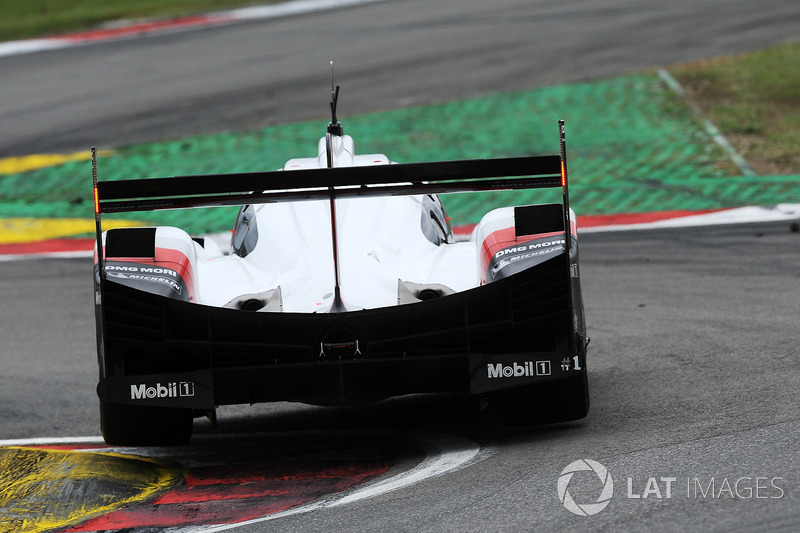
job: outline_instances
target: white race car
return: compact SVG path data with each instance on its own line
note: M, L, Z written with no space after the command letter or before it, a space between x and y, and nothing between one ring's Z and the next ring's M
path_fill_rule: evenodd
M280 171L98 182L96 155L93 159L97 237L95 279L101 425L106 442L119 445L180 444L190 439L194 417L212 412L220 405L291 401L325 405L370 401L414 393L463 391L498 409L510 425L581 419L588 413L589 401L586 369L587 338L581 297L575 215L569 207L564 124L559 123L560 153L556 155L395 165L382 154L356 155L354 143L335 119L335 115L313 158L290 159ZM102 230L101 214L187 207L241 205L227 251L210 239L194 238L175 226ZM469 238L455 239L439 193L561 187L563 203L504 207L486 213Z

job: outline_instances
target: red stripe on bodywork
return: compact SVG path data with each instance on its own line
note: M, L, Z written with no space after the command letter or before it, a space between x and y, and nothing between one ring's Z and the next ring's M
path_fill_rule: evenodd
M517 244L523 244L538 239L551 237L559 235L563 236L565 232L552 232L528 235L517 237L515 227L504 228L491 233L482 241L479 253L479 260L481 280L481 285L486 281L485 276L490 262L495 253L501 250ZM576 235L577 229L575 222L570 220L571 234Z
M194 274L192 265L188 257L180 251L170 248L155 248L155 259L136 257L119 257L105 258L109 261L128 262L140 265L150 265L161 268L168 268L177 272L186 284L189 298L189 301L195 301L195 295ZM97 257L95 253L94 261L97 262Z

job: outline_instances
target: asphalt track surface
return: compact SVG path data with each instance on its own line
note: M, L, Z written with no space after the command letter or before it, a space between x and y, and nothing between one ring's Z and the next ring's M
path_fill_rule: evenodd
M458 398L413 397L360 408L309 408L282 404L221 410L217 439L259 450L239 437L245 432L265 439L299 430L342 436L346 432L453 435L480 444L484 459L464 468L368 499L239 527L235 531L678 530L794 531L800 528L800 470L796 443L800 441L800 407L796 401L800 372L797 344L800 235L786 223L585 234L581 245L584 290L590 337L589 372L593 406L588 419L579 423L526 430L499 429L489 416L475 419L470 405ZM326 115L329 59L337 59L337 79L343 86L341 114L583 79L644 67L752 50L797 36L800 7L794 2L685 2L477 3L437 4L397 0L343 11L130 40L0 59L4 98L0 105L0 153L6 155L86 148L87 143L114 145ZM3 374L0 378L0 435L3 439L97 435L91 267L87 259L51 259L0 263ZM614 496L606 509L590 518L573 515L559 501L556 482L566 465L586 457L606 465L615 482ZM577 480L569 488L577 501L597 498L596 479ZM420 450L402 448L393 455L396 468L414 464ZM206 422L197 423L200 441L213 432ZM667 478L676 478L666 499Z
M465 98L479 94L590 79L698 59L750 51L799 37L800 6L792 0L681 0L651 3L641 0L588 0L565 2L514 0L474 0L460 1L390 0L369 5L300 16L135 38L68 49L0 58L0 78L3 82L0 104L0 157L75 150L182 137L195 133L248 129L269 124L329 116L329 60L335 60L338 84L342 86L339 115Z
M217 434L226 447L243 446L230 457L258 453L266 444L294 431L330 433L333 439L352 432L392 432L409 438L420 432L459 436L479 444L488 457L466 468L366 500L240 527L236 530L349 531L407 530L416 531L572 529L655 530L796 530L799 525L800 472L796 444L800 438L800 408L795 400L800 380L796 334L800 301L797 290L800 235L784 223L690 229L587 234L582 237L583 276L588 323L591 336L589 370L593 406L588 419L578 423L525 430L499 428L490 416L475 418L469 403L457 398L412 397L358 408L310 408L285 404L222 409ZM88 259L59 260L55 259L0 263L4 364L0 426L6 438L97 435L92 309ZM572 460L591 458L608 467L617 488L609 507L591 518L572 515L561 505L556 490L559 474ZM717 498L697 497L684 485L697 479L707 493L711 477L715 478ZM650 477L659 479L661 498L627 498L627 493L643 495ZM393 455L398 464L413 465L420 452L410 447ZM731 485L743 477L739 499L720 491L723 478ZM197 422L198 448L208 447L209 423ZM745 485L765 485L760 499L746 498ZM329 450L330 438L314 437L319 451ZM677 479L668 500L662 477ZM598 496L591 483L583 494L586 501ZM250 445L242 434L260 435Z

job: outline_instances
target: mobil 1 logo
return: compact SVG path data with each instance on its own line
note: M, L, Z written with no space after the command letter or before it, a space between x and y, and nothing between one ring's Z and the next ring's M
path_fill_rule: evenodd
M166 384L156 383L155 385L141 384L132 384L130 392L130 400L158 399L165 398L193 397L195 394L195 382L187 381L185 382L167 382Z

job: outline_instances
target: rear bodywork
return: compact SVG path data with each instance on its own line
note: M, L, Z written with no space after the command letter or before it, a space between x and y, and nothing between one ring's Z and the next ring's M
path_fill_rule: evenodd
M329 133L320 143L317 158L290 160L283 169L271 172L111 181L99 181L93 159L97 232L95 279L100 406L212 412L216 406L288 400L323 405L370 401L411 393L458 392L500 400L503 405L520 401L511 391L557 390L560 382L577 406L564 419L584 417L589 406L586 379L586 332L581 295L576 222L569 204L565 135L561 122L559 155L392 165L383 155L353 156L352 138ZM228 250L223 252L209 239L194 239L177 227L102 229L101 214L145 210L191 208L220 205L241 205ZM438 195L462 192L540 188L561 187L562 203L504 207L487 213L468 239L455 239ZM517 412L555 409L546 405L513 406Z

